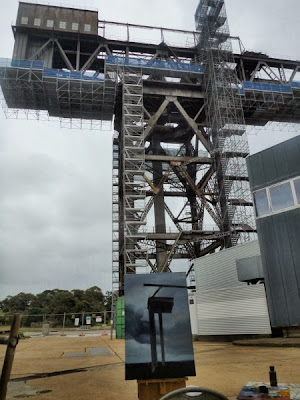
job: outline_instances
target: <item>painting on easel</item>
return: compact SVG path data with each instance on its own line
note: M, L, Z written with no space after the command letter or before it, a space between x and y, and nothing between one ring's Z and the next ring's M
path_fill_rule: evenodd
M125 276L125 335L126 365L126 379L148 379L177 378L189 376L195 376L195 369L187 290L185 273L163 273L161 274L134 274Z

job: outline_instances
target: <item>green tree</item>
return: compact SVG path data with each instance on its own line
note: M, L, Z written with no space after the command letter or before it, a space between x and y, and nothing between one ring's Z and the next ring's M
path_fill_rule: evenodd
M31 308L30 307L35 297L33 294L29 293L24 293L22 292L15 296L8 296L4 301L3 299L1 307L4 312L14 313L19 312L24 312Z
M89 310L86 311L100 311L104 310L104 307L103 303L104 297L102 291L99 287L95 286L93 286L85 291L84 298L84 299L89 305Z
M112 303L112 291L107 291L105 294L103 303L106 310L107 311L111 311Z
M70 291L58 289L46 290L36 295L29 293L20 293L15 296L9 296L0 303L0 310L5 314L11 314L15 312L21 312L26 315L53 314L88 312L97 312L107 310L109 311L111 307L111 292L108 292L104 295L101 289L97 286L94 286L85 290L78 289L74 289ZM25 321L29 324L32 322L36 322L40 317L28 317ZM55 320L60 321L62 317L53 317Z

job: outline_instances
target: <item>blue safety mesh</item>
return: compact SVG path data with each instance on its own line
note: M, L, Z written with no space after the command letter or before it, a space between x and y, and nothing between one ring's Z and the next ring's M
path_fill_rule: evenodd
M254 91L273 92L286 93L291 94L292 92L292 86L289 84L284 85L280 84L262 83L256 83L245 81L242 83L244 91L250 91L248 90Z
M151 60L138 58L134 58L111 56L107 56L105 60L107 64L113 65L126 66L134 68L135 67L151 69L161 69L175 71L180 71L198 73L203 73L204 69L202 65L198 64L192 64L160 60Z
M0 66L3 67L13 67L29 69L41 69L41 71L44 67L44 61L21 60L13 59L1 58L0 61Z
M104 81L104 74L100 74L96 72L85 72L71 71L59 69L48 68L44 68L44 61L20 60L14 59L0 58L0 67L17 68L39 70L43 70L43 77L49 77L66 79L71 80L99 81Z

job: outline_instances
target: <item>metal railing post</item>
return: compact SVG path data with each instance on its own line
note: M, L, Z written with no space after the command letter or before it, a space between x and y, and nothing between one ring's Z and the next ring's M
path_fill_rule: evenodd
M63 322L63 335L65 332L65 324L66 314L64 311Z

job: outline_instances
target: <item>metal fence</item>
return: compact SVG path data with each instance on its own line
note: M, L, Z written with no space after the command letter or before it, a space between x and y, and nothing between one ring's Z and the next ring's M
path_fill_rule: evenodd
M22 314L21 331L26 334L42 334L46 326L46 334L63 334L74 331L78 333L83 331L91 333L99 334L104 331L109 332L114 324L114 313L111 311L101 311L97 312L90 312L70 313L66 312L58 314ZM4 316L0 316L0 331L4 332L9 331L13 315L6 315Z

